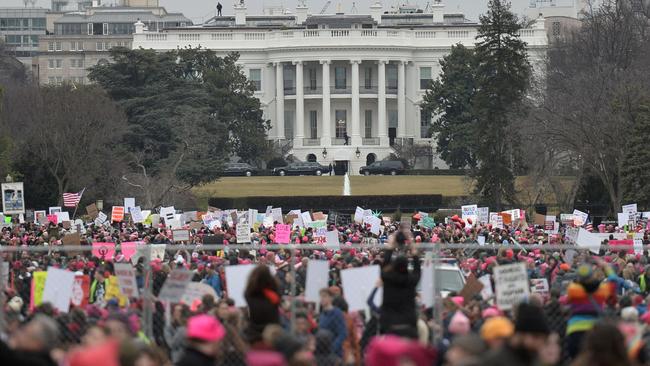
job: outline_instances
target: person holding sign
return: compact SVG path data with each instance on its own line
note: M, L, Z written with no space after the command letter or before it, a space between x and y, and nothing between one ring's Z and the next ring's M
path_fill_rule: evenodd
M268 324L280 324L279 310L280 300L279 285L276 279L271 273L269 267L265 265L258 265L250 274L244 296L248 305L249 313L249 323L247 328L244 332L249 343L253 345L262 341L262 333Z
M393 334L414 339L418 338L417 330L416 297L416 288L421 276L420 258L417 250L412 243L412 234L401 225L400 231L392 235L387 243L388 248L384 253L384 261L382 266L381 277L383 284L383 300L380 312L380 334ZM406 253L410 253L413 269L409 271L409 258ZM395 251L402 252L393 260L393 256Z

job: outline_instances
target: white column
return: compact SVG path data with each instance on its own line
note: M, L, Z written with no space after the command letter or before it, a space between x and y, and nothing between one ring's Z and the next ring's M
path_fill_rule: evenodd
M331 111L330 88L330 60L321 60L322 68L322 87L323 91L322 98L322 119L321 126L322 124L321 144L323 147L327 147L331 146Z
M351 86L352 90L351 107L351 119L352 125L351 138L351 142L350 140L352 146L360 146L362 142L360 130L360 111L359 72L359 68L360 60L351 60L352 80Z
M303 61L294 61L296 68L296 119L295 117L296 126L294 143L294 147L296 146L300 147L303 145L304 131L304 119L305 115L304 110L304 98L303 75Z
M378 136L380 142L380 146L388 146L389 144L387 125L386 102L386 74L385 67L388 61L386 60L379 60L378 65L378 132L377 136Z
M405 109L406 105L405 90L405 69L406 61L398 61L398 88L397 92L398 116L398 120L397 137L403 138L406 137L406 130L405 119L406 113Z
M277 139L281 140L285 139L284 132L284 96L283 73L283 66L282 62L277 62L273 64L276 68L276 119L275 123L277 131Z

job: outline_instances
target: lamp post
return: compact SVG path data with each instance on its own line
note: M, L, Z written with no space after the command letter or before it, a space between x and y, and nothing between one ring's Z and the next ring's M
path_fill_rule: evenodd
M327 157L327 155L328 153L326 148L323 148L322 155L325 160Z
M361 152L357 146L355 153L355 154L358 160L359 157L360 159L361 153Z
M12 183L13 181L13 177L9 174L7 174L7 176L5 178L6 183Z

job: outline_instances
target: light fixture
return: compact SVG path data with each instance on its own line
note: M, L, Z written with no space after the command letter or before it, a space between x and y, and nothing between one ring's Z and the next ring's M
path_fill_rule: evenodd
M355 153L357 158L360 158L361 154L361 152L357 146Z
M322 154L323 156L323 158L327 158L327 156L328 152L327 152L326 148L323 148Z
M13 179L11 175L9 174L8 173L5 179L6 183L12 183L13 181Z
M96 206L97 210L101 211L102 209L103 211L103 200L97 200L96 202Z

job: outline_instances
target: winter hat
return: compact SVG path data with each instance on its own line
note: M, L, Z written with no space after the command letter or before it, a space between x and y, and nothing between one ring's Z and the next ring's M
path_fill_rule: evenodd
M490 318L486 320L480 330L481 338L486 341L488 341L505 338L509 338L514 332L514 326L511 321L507 318L502 316L496 316Z
M200 315L189 318L187 325L187 337L191 339L195 339L207 342L215 342L221 340L225 335L225 330L218 319L209 315Z
M549 334L550 330L545 314L539 306L524 302L519 305L516 310L515 329L516 332L526 333Z
M458 311L452 316L449 325L449 332L455 335L462 335L466 334L470 332L470 322L468 318L462 312Z
M621 310L621 318L623 321L630 322L637 322L639 318L639 313L637 309L635 307L629 306L630 307L626 307Z

